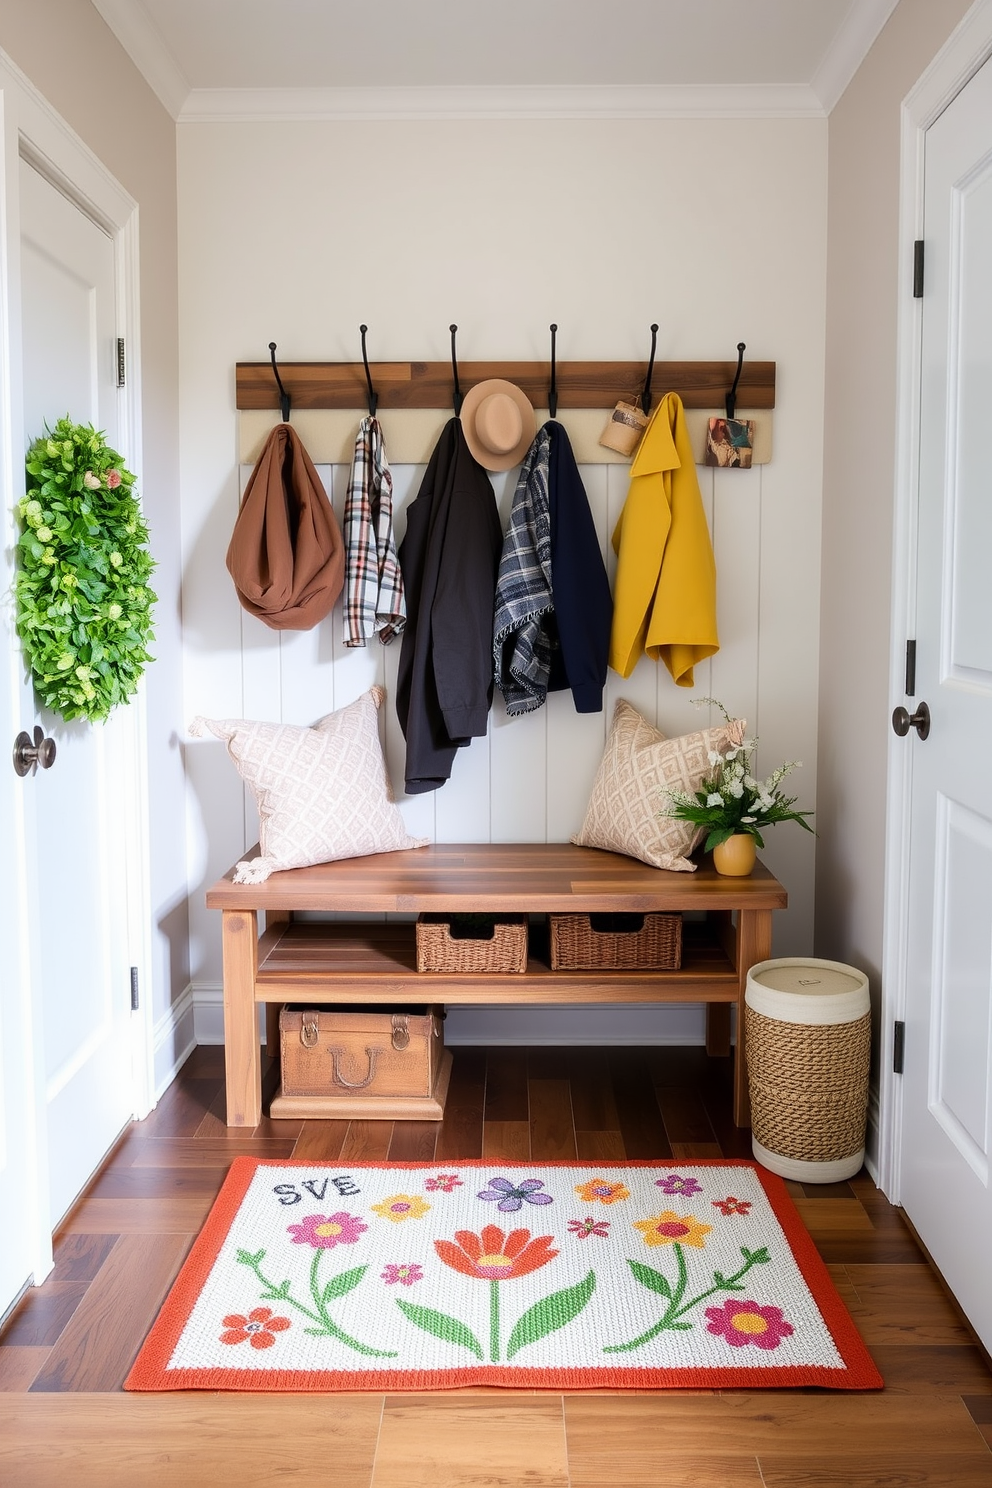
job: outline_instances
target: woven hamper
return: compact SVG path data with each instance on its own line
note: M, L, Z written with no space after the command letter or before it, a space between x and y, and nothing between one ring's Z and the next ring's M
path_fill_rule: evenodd
M854 967L809 957L762 961L749 970L745 995L745 1043L751 1099L753 1153L760 1164L786 1178L810 1182L840 1182L860 1171L864 1157L870 1054L870 1004L867 978Z

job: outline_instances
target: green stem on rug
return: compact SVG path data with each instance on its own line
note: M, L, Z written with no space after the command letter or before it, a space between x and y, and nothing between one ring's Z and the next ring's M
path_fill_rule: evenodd
M277 1285L262 1274L261 1263L265 1254L264 1249L254 1254L239 1249L236 1260L252 1269L263 1289L262 1300L278 1300L287 1303L319 1326L306 1329L312 1336L332 1336L360 1354L377 1357L397 1357L396 1351L383 1351L362 1343L348 1334L336 1324L327 1312L326 1303L350 1292L358 1285L368 1268L364 1265L340 1274L332 1279L321 1289L318 1282L320 1260L323 1253L322 1249L315 1250L310 1272L310 1289L317 1311L312 1311L290 1294L291 1283L288 1279Z
M499 1282L493 1279L490 1283L490 1349L492 1362L499 1362L500 1356L500 1344L499 1329L500 1321Z
M679 1330L691 1329L692 1324L678 1321L682 1316L696 1307L707 1298L722 1291L745 1290L738 1284L754 1264L765 1264L770 1258L766 1247L753 1252L741 1246L745 1264L732 1276L726 1279L720 1271L714 1272L714 1284L683 1304L688 1278L688 1273L683 1246L676 1241L673 1245L678 1268L678 1276L674 1291L665 1277L659 1272L636 1261L628 1259L628 1264L636 1279L649 1289L669 1299L669 1304L661 1319L648 1330L629 1342L604 1347L604 1352L629 1351L641 1346L666 1329Z

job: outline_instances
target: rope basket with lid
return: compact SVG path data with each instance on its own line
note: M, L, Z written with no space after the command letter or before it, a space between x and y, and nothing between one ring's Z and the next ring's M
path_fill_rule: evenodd
M752 1145L755 1157L762 1165L784 1177L810 1182L838 1182L854 1175L863 1164L870 1060L871 1020L868 979L854 967L815 958L789 958L758 963L749 971L745 995L746 1049L752 1112Z

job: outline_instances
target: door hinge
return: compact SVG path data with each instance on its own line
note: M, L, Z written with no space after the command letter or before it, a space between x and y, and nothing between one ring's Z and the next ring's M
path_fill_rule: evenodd
M139 975L137 966L130 967L130 984L131 1010L136 1012L139 1008Z
M904 1073L905 1041L905 1022L897 1020L894 1022L893 1043L893 1072L900 1075Z
M924 239L914 241L913 298L922 298L924 293L924 260L925 256Z
M905 674L905 694L910 697L915 696L916 652L916 639L908 639L906 643Z
M126 384L126 373L125 340L123 337L118 337L116 342L117 354L117 388L123 388Z

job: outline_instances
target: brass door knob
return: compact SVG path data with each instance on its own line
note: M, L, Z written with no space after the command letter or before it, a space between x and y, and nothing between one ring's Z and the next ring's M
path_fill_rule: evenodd
M57 750L55 740L50 737L46 737L42 728L36 724L33 737L24 731L20 732L15 741L13 751L13 765L18 776L23 777L40 767L47 770L54 762Z
M914 713L910 715L904 706L897 706L892 715L892 726L897 735L905 737L911 727L915 728L920 738L924 740L929 736L931 719L927 702L921 702Z

